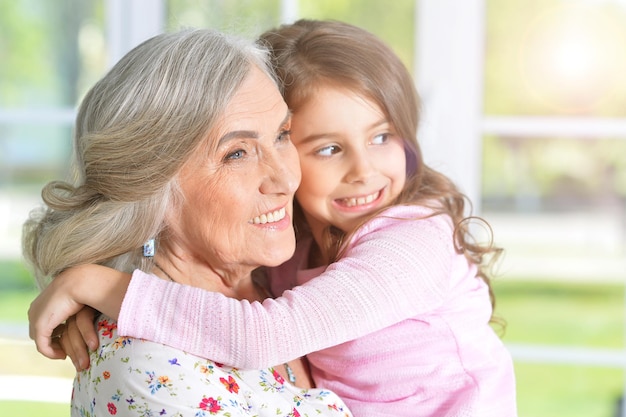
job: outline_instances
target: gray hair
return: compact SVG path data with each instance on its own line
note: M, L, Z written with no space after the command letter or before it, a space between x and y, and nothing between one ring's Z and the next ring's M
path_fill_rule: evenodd
M24 257L32 264L39 286L44 287L52 277L72 266L88 263L100 263L126 272L150 266L141 253L142 244L148 239L158 236L165 226L165 213L182 202L176 175L198 147L204 143L227 104L254 65L273 78L267 63L267 51L250 41L236 38L211 30L184 30L155 36L130 51L86 94L79 109L74 133L75 173L74 184L62 181L49 182L41 191L45 207L34 210L24 225L22 241Z

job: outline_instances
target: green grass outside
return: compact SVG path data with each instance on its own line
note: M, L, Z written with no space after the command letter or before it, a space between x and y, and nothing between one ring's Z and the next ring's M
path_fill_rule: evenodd
M625 310L624 286L619 284L572 283L521 280L517 281L495 280L494 287L496 298L496 314L508 322L503 337L504 343L529 343L555 346L589 347L619 349L624 348ZM518 391L518 408L520 417L616 417L616 403L622 392L624 384L624 370L618 369L569 365L529 363L516 361L515 366Z
M592 347L619 349L624 347L625 311L624 285L615 284L572 283L516 280L496 280L494 284L497 314L508 322L503 338L505 343L528 343L563 346ZM516 362L519 417L615 417L615 404L624 386L624 371L620 369L567 365L556 365ZM0 322L25 323L28 306L37 292L26 270L18 265L4 265L0 261ZM0 401L0 415L20 415L60 417L69 415L67 405ZM50 375L68 371L66 367L61 371L53 369L60 366L58 361L49 361L38 356L33 347L29 362L38 369L24 370L24 373L43 372ZM0 352L0 358L8 357ZM6 271L12 271L8 277Z
M621 392L624 381L624 371L617 369L589 367L580 367L568 365L554 365L522 363L516 362L515 367L518 390L518 407L519 417L616 417L616 402Z
M13 261L0 261L0 322L19 323L27 321L27 311L30 304L38 292L34 280L28 270L22 263Z
M0 260L0 293L11 290L35 289L36 287L34 280L28 270L22 262L14 261Z
M30 273L20 262L0 261L0 323L9 324L26 324L28 307L38 292ZM9 375L17 374L71 377L73 369L68 362L48 360L36 352L34 345L24 345L23 343L14 345L10 344L0 344L0 374ZM70 413L69 404L17 401L0 401L0 416L58 417L68 417ZM38 393L33 393L34 397Z
M46 403L26 402L20 401L0 401L0 415L4 416L53 417L66 417L70 416L70 404Z
M624 284L575 283L515 280L516 281L496 280L493 285L496 296L496 316L502 317L507 323L503 340L512 343L528 343L609 348L624 348L625 302Z
M15 291L5 290L1 290L0 295L0 322L11 323L23 323L28 320L27 313L31 301L35 298L39 291L32 289L34 290L19 290Z

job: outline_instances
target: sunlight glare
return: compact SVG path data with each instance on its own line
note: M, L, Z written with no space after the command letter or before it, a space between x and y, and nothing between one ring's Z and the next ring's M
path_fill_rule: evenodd
M608 14L602 13L601 9L577 5L569 3L543 13L534 20L527 32L520 51L520 67L526 86L536 98L553 109L570 113L583 113L591 110L610 95L615 84L623 72L626 61L623 41L626 33Z
M597 65L603 61L600 52L589 35L579 33L575 33L557 41L562 44L554 52L551 63L547 63L552 66L555 77L562 76L564 82L573 83L585 82L591 76L598 71Z

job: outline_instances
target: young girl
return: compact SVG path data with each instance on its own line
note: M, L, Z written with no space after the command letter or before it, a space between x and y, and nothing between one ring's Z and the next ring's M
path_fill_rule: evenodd
M372 34L343 22L302 20L265 33L260 40L269 46L286 101L293 112L291 137L299 152L303 180L296 194L297 249L291 261L268 271L272 291L283 296L260 303L242 302L135 271L119 312L119 300L85 300L72 293L72 303L85 302L118 319L119 333L163 343L234 366L256 368L273 365L307 354L315 384L339 393L356 416L516 416L514 372L510 355L490 326L493 303L486 267L487 256L497 254L498 248L479 246L470 235L463 196L449 179L425 165L417 143L418 99L411 76L392 50ZM120 274L96 265L66 272L75 282L89 280L90 285L113 285ZM44 303L52 296L45 293L31 308L31 320L38 329ZM255 217L250 224L272 221ZM220 320L206 321L218 311Z

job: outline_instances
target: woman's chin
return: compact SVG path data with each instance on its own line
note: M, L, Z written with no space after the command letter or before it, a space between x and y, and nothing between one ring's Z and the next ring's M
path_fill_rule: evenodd
M286 242L283 246L276 248L277 249L268 253L264 261L263 265L270 267L273 267L281 265L292 257L295 251L295 238L291 243Z

